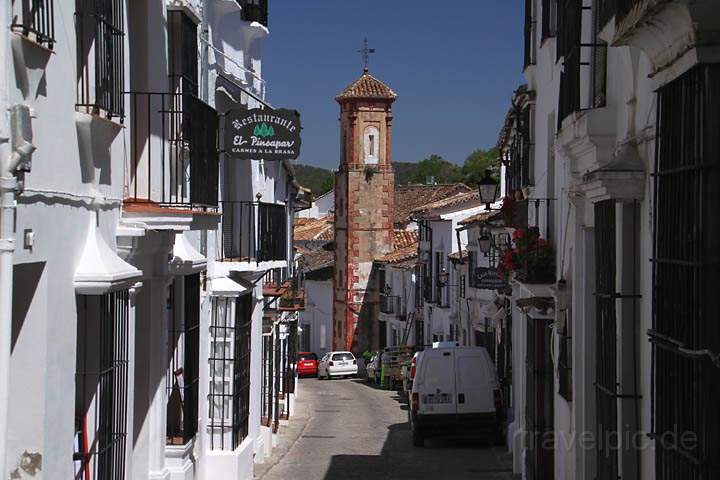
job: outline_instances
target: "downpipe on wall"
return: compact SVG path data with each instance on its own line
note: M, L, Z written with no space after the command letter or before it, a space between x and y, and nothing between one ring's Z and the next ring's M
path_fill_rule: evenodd
M14 224L16 205L16 196L21 184L16 175L18 171L30 172L31 156L36 147L32 143L32 130L30 122L30 109L25 105L15 105L10 108L9 93L10 69L4 69L4 76L0 78L0 144L0 478L7 478L7 447L10 363L12 327L13 271L13 260L15 248L14 231ZM0 65L10 65L10 35L0 35ZM0 9L0 25L6 25L10 23L12 3L6 1Z

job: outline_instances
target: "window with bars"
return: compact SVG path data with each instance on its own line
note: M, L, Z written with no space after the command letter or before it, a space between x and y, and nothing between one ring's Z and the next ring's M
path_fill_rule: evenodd
M177 279L169 288L168 309L169 316L168 329L169 351L171 355L166 380L168 402L167 407L167 443L173 445L182 445L194 438L197 432L198 420L199 337L200 311L200 273Z
M599 108L606 105L607 44L597 37L602 23L601 0L593 0L590 7L583 7L583 0L559 0L563 2L559 11L559 34L557 56L563 59L563 65L560 81L558 127L562 126L562 121L569 115L582 109ZM591 15L589 21L590 31L583 34L583 15ZM581 73L583 68L589 69L587 85L582 79L586 77Z
M123 290L103 295L80 295L76 296L77 312L77 337L75 391L75 444L74 448L75 478L81 480L125 480L125 471L127 422L129 331L129 291Z
M720 415L716 406L720 403L717 365L711 361L710 355L720 353L720 324L717 319L715 302L720 268L718 241L720 218L717 212L720 201L720 161L720 64L700 64L660 89L658 97L658 133L656 140L653 282L653 324L648 333L653 346L651 387L652 437L655 441L656 475L658 479L701 478L717 478L720 471ZM697 441L690 445L680 442L672 432L692 435Z
M15 0L13 8L13 17L11 27L12 31L20 33L26 37L50 49L54 48L55 39L54 24L54 7L53 0Z
M533 128L534 108L533 104L526 104L522 108L518 107L514 110L514 116L515 130L508 145L507 156L508 167L506 177L506 185L508 193L513 193L518 191L525 187L534 183L533 174L533 169L534 163L533 159L534 151Z
M535 8L534 6L535 0L525 0L524 21L524 68L525 68L536 63L536 29Z
M122 121L124 117L124 38L125 34L124 15L124 0L76 0L76 10L75 17L77 42L77 83L78 87L76 107L82 111L111 118L118 118Z
M572 398L572 336L570 331L571 325L571 318L570 311L566 309L558 312L563 318L564 327L558 332L559 350L558 361L559 389L559 393L566 401L571 402Z
M210 450L233 450L239 446L248 434L250 371L250 339L252 320L252 295L246 295L236 299L223 297L213 298L210 332L210 352L209 363L210 371L209 394L209 426L211 431Z
M474 273L477 266L477 253L473 250L468 250L467 254L468 256L468 261L469 283L471 288L476 288L476 281Z
M605 200L596 203L594 207L595 224L595 254L596 288L595 296L596 310L595 316L596 326L595 336L596 352L596 429L599 439L617 435L617 349L616 326L617 319L615 307L616 301L616 229L615 200ZM618 475L618 458L616 449L603 448L598 444L596 455L598 479L616 479Z
M555 36L557 29L557 0L542 0L541 9L542 7L542 17L541 36L542 40Z
M464 274L460 274L459 277L459 297L464 299L465 297L466 299L466 275Z
M198 58L197 25L184 10L168 10L168 55L169 91L173 93L181 93L198 94Z

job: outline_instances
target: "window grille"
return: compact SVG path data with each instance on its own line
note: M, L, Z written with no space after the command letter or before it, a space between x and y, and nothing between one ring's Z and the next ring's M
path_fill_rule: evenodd
M534 0L525 0L524 34L524 68L526 68L530 65L534 65L536 62L536 24L534 8Z
M526 425L529 445L526 456L526 470L528 480L537 480L554 478L554 454L553 450L554 416L554 377L550 347L550 328L549 321L544 319L537 319L526 316L527 325L526 388L527 395L526 406Z
M169 330L168 335L171 357L166 379L166 385L168 401L167 412L167 444L184 444L196 436L198 423L198 397L199 351L200 295L200 273L186 276L180 281L176 280L169 288ZM176 310L176 296L181 290L183 294L182 316Z
M560 81L558 127L562 127L562 121L569 115L582 109L604 107L606 102L607 44L598 38L602 15L600 0L593 0L592 7L583 7L582 0L563 0L563 7L560 12L560 28L557 55L563 58L563 66ZM583 14L592 15L590 25L589 42L584 41L582 32ZM582 68L589 68L589 85L584 91L581 72Z
M16 3L20 10L13 17L13 22L10 30L20 33L25 36L50 49L53 49L55 41L54 22L54 9L53 0L16 0Z
M124 117L124 34L124 0L76 0L77 9L75 14L77 43L77 73L78 87L76 107L82 111L112 118L118 118L122 121Z
M103 295L80 295L76 296L77 312L77 331L75 419L76 440L74 457L76 478L82 480L125 480L128 382L128 370L129 292L124 290Z
M288 332L287 335L287 350L286 361L287 363L285 379L285 387L284 391L288 394L295 394L295 382L296 362L298 343L298 325L297 321L290 321L287 325Z
M559 347L558 365L559 381L559 393L566 401L571 402L572 400L572 337L570 331L571 323L571 316L568 309L559 312L560 315L564 316L564 329L558 333Z
M648 333L653 346L651 393L652 431L650 435L655 441L657 479L699 479L720 477L720 415L716 406L720 404L717 362L711 361L710 354L720 353L720 330L715 305L720 267L718 252L718 236L720 221L717 211L720 200L717 187L720 183L720 135L720 64L700 65L695 67L659 90L655 173L653 287L653 327ZM693 436L697 441L691 445L680 442L672 432Z
M190 93L197 96L198 92L198 58L197 25L183 10L168 10L168 66L170 85L170 92L177 93Z
M459 279L459 297L464 299L465 297L466 299L466 275L464 274L460 274Z
M274 337L272 332L263 335L263 348L262 352L263 364L261 391L262 402L261 403L261 416L265 426L271 426L273 408L274 386L273 376L274 368L274 345L273 341Z
M557 0L542 0L542 30L541 32L542 40L555 36L557 28Z
M287 260L287 226L288 216L285 205L280 205L265 203L259 203L259 242L258 261Z
M595 253L596 287L595 297L596 309L596 425L598 438L610 438L617 435L617 353L615 296L616 256L616 229L615 200L604 200L596 203L594 207L595 223ZM618 475L618 458L616 450L598 444L596 454L598 479L616 479Z
M248 435L250 362L250 336L252 321L252 299L250 294L235 299L219 297L213 299L212 320L210 328L211 344L210 349L209 424L211 432L210 443L210 450L225 450L237 448Z
M477 266L477 253L473 250L468 250L467 254L468 260L468 271L470 276L469 283L471 288L477 288L476 278L474 273Z

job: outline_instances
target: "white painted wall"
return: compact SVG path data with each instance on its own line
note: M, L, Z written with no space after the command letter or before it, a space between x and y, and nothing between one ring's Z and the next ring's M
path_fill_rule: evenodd
M332 320L333 292L332 279L323 281L309 280L305 280L306 310L300 313L300 322L301 326L309 325L310 334L310 349L320 357L325 353L332 350Z

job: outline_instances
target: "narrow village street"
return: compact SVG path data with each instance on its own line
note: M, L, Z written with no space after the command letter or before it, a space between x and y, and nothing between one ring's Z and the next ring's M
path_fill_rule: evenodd
M393 391L382 390L360 379L327 381L308 378L299 381L298 413L291 420L292 429L281 430L279 450L265 464L257 466L255 479L270 480L301 479L310 480L443 479L461 479L487 480L519 478L511 474L511 456L505 453L506 448L493 446L488 441L477 439L437 439L427 441L425 448L413 448L407 420L407 403Z

